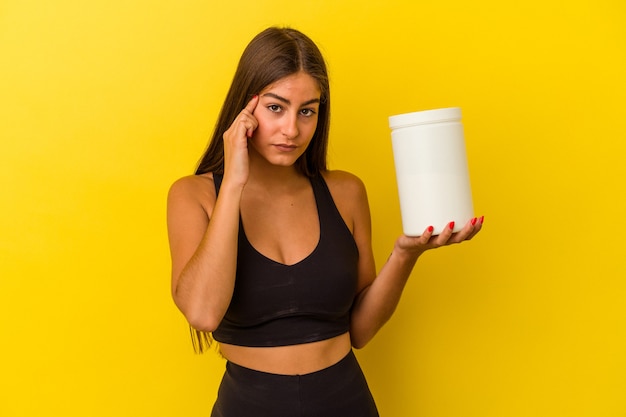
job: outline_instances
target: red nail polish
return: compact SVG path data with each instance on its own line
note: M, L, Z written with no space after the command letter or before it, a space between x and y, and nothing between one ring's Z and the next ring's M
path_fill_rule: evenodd
M484 216L481 216L479 221L481 225L483 224L484 220Z
M429 226L427 230L428 230L428 232L432 233L434 231L434 227L433 226Z
M451 230L455 229L454 228L455 222L453 221L449 223L448 226L450 229Z
M471 220L471 224L473 227L476 223L478 219L475 217Z

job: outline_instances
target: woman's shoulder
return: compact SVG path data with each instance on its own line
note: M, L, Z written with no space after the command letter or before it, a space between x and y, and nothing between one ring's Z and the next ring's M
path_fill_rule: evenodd
M169 189L168 198L169 202L176 201L198 202L204 206L215 200L215 188L213 184L213 176L211 172L206 174L194 175L190 175L180 178L173 183Z
M172 184L170 188L170 192L183 193L188 193L190 192L195 194L196 192L212 188L213 180L213 173L205 173L207 174L193 175L188 175L178 179Z
M332 194L341 196L352 197L365 193L365 185L359 177L352 173L340 170L328 170L321 173L328 186Z
M336 206L349 229L354 234L356 230L364 230L368 228L369 221L369 205L365 185L359 177L349 172L337 170L326 171L322 174L327 184Z

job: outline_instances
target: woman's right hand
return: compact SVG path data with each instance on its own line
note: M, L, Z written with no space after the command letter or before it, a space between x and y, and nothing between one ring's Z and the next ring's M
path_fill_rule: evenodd
M248 139L251 138L258 125L258 121L253 114L260 98L256 94L248 103L245 108L241 111L229 128L223 135L224 147L224 179L243 186L247 182L249 173L248 144Z

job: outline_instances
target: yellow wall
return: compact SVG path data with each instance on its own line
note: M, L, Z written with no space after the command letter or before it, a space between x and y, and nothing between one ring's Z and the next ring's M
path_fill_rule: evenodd
M173 180L190 172L202 152L241 51L253 35L270 24L288 24L305 31L319 43L330 64L333 93L332 167L350 170L361 176L370 191L377 262L381 266L401 229L387 122L388 115L437 107L462 106L476 211L486 216L485 230L474 242L430 253L420 260L395 317L359 355L383 416L626 416L626 269L624 253L626 117L626 4L623 0L523 1L323 1L301 2L248 1L228 2L121 0L70 1L4 0L0 4L0 374L0 416L168 416L208 415L224 365L217 355L194 356L184 321L169 297L169 259L164 218L166 191Z

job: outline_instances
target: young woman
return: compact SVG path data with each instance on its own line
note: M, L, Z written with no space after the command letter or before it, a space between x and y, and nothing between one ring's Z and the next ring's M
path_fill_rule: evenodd
M301 32L287 28L269 28L255 37L243 53L208 148L195 174L174 182L168 197L168 226L172 259L172 292L175 303L189 321L201 350L208 333L215 339L228 363L211 416L219 417L262 416L378 416L376 406L351 348L362 348L392 315L411 271L420 255L427 250L471 239L481 228L483 219L471 218L460 232L452 233L453 223L436 237L428 227L421 237L399 236L386 263L377 275L371 245L370 215L365 186L355 175L326 169L330 101L329 84L324 59L315 44Z

